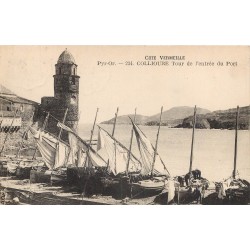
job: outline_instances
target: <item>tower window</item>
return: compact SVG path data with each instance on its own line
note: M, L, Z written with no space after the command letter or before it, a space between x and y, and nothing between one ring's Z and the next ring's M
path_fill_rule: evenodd
M77 99L76 95L72 94L74 95L71 95L71 104L75 104L77 100Z
M74 71L73 69L74 72L74 75L76 75L76 69L74 67Z
M59 67L59 74L61 74L61 67Z

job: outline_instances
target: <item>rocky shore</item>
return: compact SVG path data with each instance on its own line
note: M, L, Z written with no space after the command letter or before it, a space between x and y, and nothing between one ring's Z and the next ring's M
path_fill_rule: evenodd
M216 111L206 114L198 114L196 117L196 128L203 129L227 129L231 130L235 129L235 117L236 109L230 109L228 110L220 111ZM241 130L249 130L250 128L250 106L245 106L247 107L241 107L239 111L239 127L237 127ZM176 128L192 128L193 124L193 116L188 116L190 117L184 118L182 123L176 126Z

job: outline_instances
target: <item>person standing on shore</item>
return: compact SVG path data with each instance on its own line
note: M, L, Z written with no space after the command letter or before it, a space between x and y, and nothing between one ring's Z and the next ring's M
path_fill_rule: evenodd
M195 198L197 202L198 203L196 204L201 203L202 196L201 195L201 187L200 186L196 186L194 194Z
M206 186L204 185L202 185L201 193L202 195L201 202L205 197Z
M188 187L190 183L191 175L192 174L188 173L185 175L185 182L187 187Z

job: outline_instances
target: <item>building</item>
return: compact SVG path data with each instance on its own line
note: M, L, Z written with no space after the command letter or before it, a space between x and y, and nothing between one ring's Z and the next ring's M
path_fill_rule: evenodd
M15 130L18 130L28 122L32 120L31 119L38 105L39 104L35 102L18 96L14 93L1 84L0 87L0 132L10 132L16 128Z
M28 126L32 124L33 116L37 109L38 103L18 96L10 90L4 86L0 84L0 148L2 152L3 145L5 141L4 150L5 151L0 153L10 153L10 149L14 153L20 145L22 139L23 133L27 128Z
M80 78L77 74L77 65L73 57L70 52L66 49L59 57L57 62L55 65L54 86L54 97L41 97L41 104L39 108L39 126L42 127L47 113L49 112L50 115L45 130L46 130L58 136L59 130L56 123L59 121L63 121L64 116L67 109L67 113L65 121L65 125L66 125L76 131L77 129L79 117L79 78Z

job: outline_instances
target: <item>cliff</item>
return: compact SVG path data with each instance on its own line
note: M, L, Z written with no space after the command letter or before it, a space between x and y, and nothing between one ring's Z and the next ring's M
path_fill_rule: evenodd
M207 114L197 114L196 128L207 129L235 129L236 121L236 108L232 109L215 111ZM239 129L243 130L247 130L250 129L249 125L250 121L250 106L246 106L244 107L240 107L239 112ZM190 117L185 118L182 123L176 126L177 127L188 128L192 128L193 124L193 116L188 116Z

